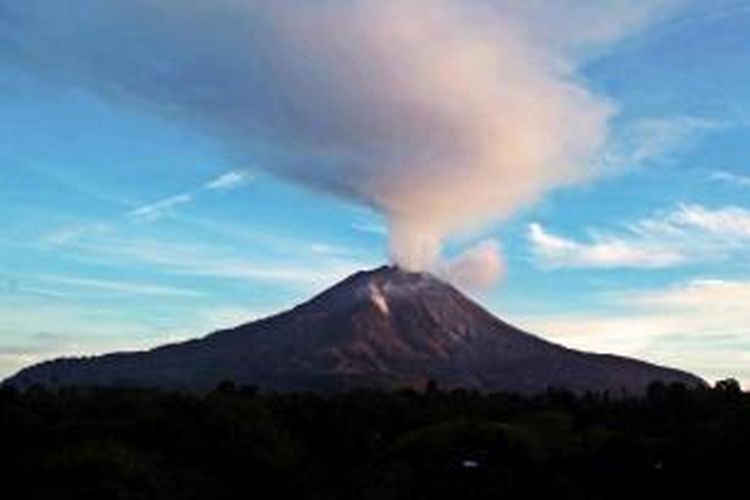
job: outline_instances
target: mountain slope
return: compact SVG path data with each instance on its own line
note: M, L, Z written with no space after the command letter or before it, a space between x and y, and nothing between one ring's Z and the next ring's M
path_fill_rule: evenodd
M694 375L622 357L578 352L543 340L504 323L452 287L427 274L406 272L389 266L370 271L359 272L303 304L284 313L195 340L143 352L119 353L91 358L55 360L25 369L6 383L23 388L37 383L53 387L68 385L137 386L208 390L224 379L274 390L339 390L362 386L389 388L404 386L420 386L431 379L448 388L459 387L489 391L506 390L530 393L544 390L551 386L568 388L577 392L610 390L640 393L654 380L694 385L704 383Z

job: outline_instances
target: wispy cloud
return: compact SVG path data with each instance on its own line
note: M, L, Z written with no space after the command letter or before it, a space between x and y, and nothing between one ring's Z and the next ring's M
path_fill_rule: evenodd
M66 291L62 291L46 287L42 287L33 285L22 284L12 288L11 292L15 294L28 295L53 299L68 299L75 298L75 295Z
M237 306L224 305L218 307L202 309L196 312L197 323L207 325L207 329L214 330L225 328L230 328L263 318L279 312L279 309L259 309Z
M293 259L271 258L258 258L252 259L239 255L230 249L214 245L210 246L193 243L179 243L109 237L75 244L74 248L86 259L132 265L136 263L152 265L162 273L217 278L225 280L244 280L268 282L280 287L289 286L310 291L319 286L332 283L361 268L368 267L371 263L335 254L323 254L310 251L309 245L306 252L298 255Z
M225 173L213 179L204 185L206 189L214 191L221 191L234 189L246 183L250 178L250 173L245 170L234 170Z
M750 366L750 308L746 307L750 299L750 281L694 278L662 288L646 290L630 290L604 294L600 297L609 312L573 312L565 314L537 315L513 318L524 328L548 336L577 348L602 352L614 352L638 357L694 371L712 379L736 377L744 381L746 386L750 385L750 368L731 372L728 367Z
M125 294L155 296L186 297L195 297L204 295L198 291L175 287L143 283L86 278L72 276L50 275L40 275L33 277L39 281L62 285L66 285L71 287L92 289L107 292L111 292Z
M0 302L0 317L4 318L0 326L0 379L13 373L26 366L46 360L63 356L77 356L98 354L106 352L144 348L156 345L169 335L168 331L160 332L149 322L133 318L121 311L114 311L81 302L61 304L57 302L52 304L42 301L21 299Z
M84 301L51 304L43 301L18 300L0 304L0 317L4 318L0 326L0 380L27 366L47 360L65 356L86 356L118 351L146 349L167 343L179 342L221 329L239 325L279 311L286 304L277 304L260 308L249 308L242 305L224 304L219 306L205 305L176 310L170 306L155 302L153 310L146 314L130 314L121 310L110 310L105 307L93 307Z
M126 214L133 219L151 222L156 221L172 213L179 206L188 204L193 202L194 198L192 194L188 193L181 193L137 208Z
M310 251L315 254L326 256L338 256L343 257L352 255L352 250L348 248L342 246L334 245L326 243L311 243L309 246Z
M134 221L144 223L151 223L156 222L166 217L173 217L177 215L180 208L200 201L201 196L208 192L231 191L243 185L250 180L250 172L246 170L232 170L218 176L195 189L168 196L156 201L140 205L125 212L108 221L101 221L75 225L52 232L44 237L44 242L49 244L60 245L70 242L88 234L108 231L122 221L121 217Z
M750 250L750 210L734 206L711 209L695 204L683 204L667 214L637 221L616 232L589 231L590 235L586 240L578 240L554 234L538 223L529 224L527 235L535 261L543 267L614 268L655 268L672 267L687 263L725 259L739 251Z
M620 125L607 148L598 160L598 168L608 173L617 173L640 168L652 163L667 163L674 160L675 156L707 134L727 126L723 121L694 116L680 115L678 116L644 118Z
M99 233L109 231L109 225L99 222L92 222L67 226L44 235L42 239L45 244L58 245L63 245L72 241L84 235L91 233Z
M750 310L747 306L750 302L750 281L736 280L696 278L669 288L653 291L642 291L620 294L618 299L625 304L638 306L646 310L676 311L699 310L706 312L710 309L712 313L721 312L721 318L707 318L702 321L725 321L727 317L738 314L743 318L750 318ZM738 330L750 329L750 322L746 322Z
M384 236L388 234L388 230L387 227L381 224L369 223L356 223L351 225L352 229L358 232L377 235L380 236Z
M169 215L173 215L178 207L190 204L198 201L202 192L211 191L227 191L235 189L247 182L249 179L249 172L245 170L233 170L220 175L209 181L199 188L192 191L185 192L170 196L152 203L146 204L126 213L129 217L140 221L153 222Z
M674 266L683 262L686 258L678 251L652 245L650 249L641 245L636 242L613 236L602 237L590 242L581 242L553 234L547 231L541 224L533 223L528 227L528 238L532 246L532 251L537 261L546 267L612 268L616 267L637 268L654 268Z
M750 176L743 175L730 172L726 171L719 171L711 173L710 177L712 180L724 182L735 185L743 187L750 187Z
M682 218L677 220L685 224L704 230L717 235L732 238L736 237L744 239L750 238L750 211L737 207L731 207L719 210L710 211L699 206L683 207L681 212Z

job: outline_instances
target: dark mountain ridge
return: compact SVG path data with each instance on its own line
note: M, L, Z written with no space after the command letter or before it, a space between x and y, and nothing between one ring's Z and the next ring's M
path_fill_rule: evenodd
M297 390L337 391L360 387L390 388L423 386L432 379L442 387L532 393L555 387L579 392L598 391L642 393L651 381L704 385L701 379L688 373L618 356L587 353L569 349L524 332L495 317L454 288L426 273L412 273L393 267L356 273L307 302L283 313L193 340L140 352L110 354L96 357L52 360L23 370L5 383L22 388L37 384L48 386L112 386L155 387L186 390L207 390L226 380L270 390L288 391Z

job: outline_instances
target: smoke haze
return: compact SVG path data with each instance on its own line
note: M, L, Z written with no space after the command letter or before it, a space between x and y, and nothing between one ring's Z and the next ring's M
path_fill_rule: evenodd
M106 0L0 0L0 48L4 57L28 66L44 77L90 88L105 98L185 123L223 141L231 150L274 175L369 206L389 219L391 258L411 270L456 268L447 275L461 274L466 281L486 283L484 276L496 276L503 267L495 243L485 244L452 264L441 262L441 243L450 236L477 230L485 224L505 218L551 189L582 181L592 175L590 159L604 146L614 105L589 90L576 70L582 57L638 28L667 2L612 2L459 0L284 0Z

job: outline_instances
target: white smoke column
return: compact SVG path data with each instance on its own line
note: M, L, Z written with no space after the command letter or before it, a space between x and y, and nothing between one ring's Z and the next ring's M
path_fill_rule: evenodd
M497 282L504 275L505 267L500 255L501 255L499 243L493 240L487 240L472 247L455 259L445 263L437 270L441 276L461 287L474 290L486 289Z
M439 268L441 241L454 234L475 230L486 223L504 218L549 190L590 177L589 160L605 142L612 105L587 90L576 74L576 47L621 37L621 31L600 26L623 26L626 1L604 2L617 8L580 8L591 2L531 2L480 0L191 0L0 0L0 46L4 55L53 79L86 86L107 98L189 124L223 140L228 147L276 175L368 205L383 213L391 223L391 256L407 269ZM572 5L561 31L549 27L548 5Z

